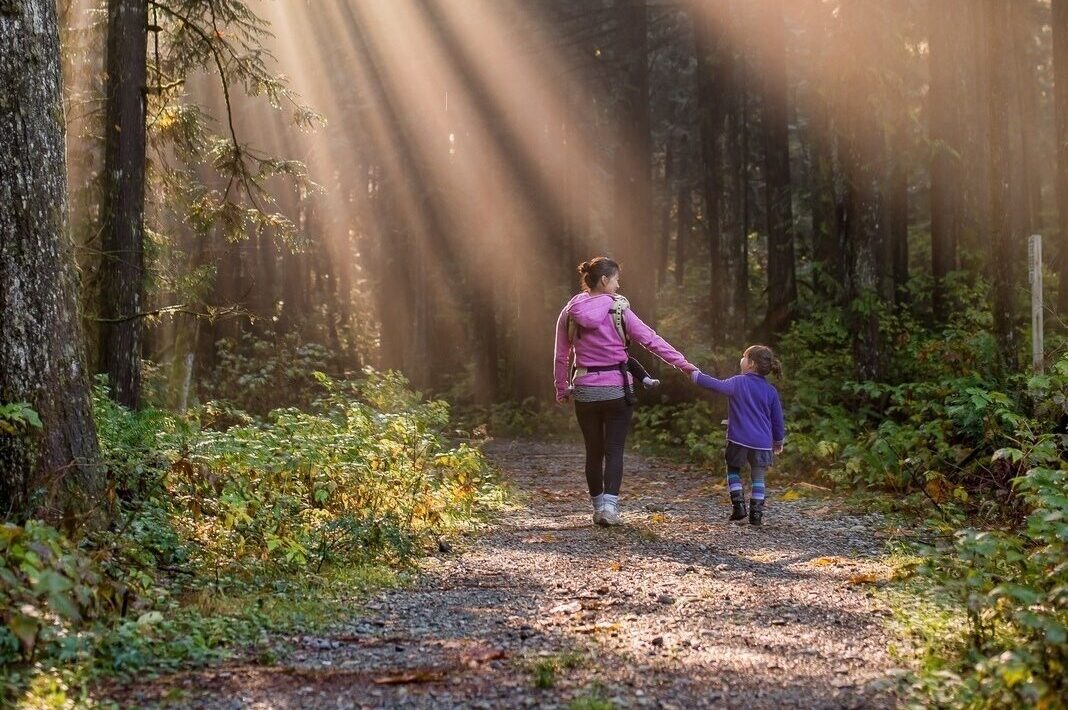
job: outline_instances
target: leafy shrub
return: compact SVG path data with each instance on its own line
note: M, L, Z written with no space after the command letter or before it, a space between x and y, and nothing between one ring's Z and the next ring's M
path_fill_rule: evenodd
M445 437L450 415L445 402L423 402L400 375L367 371L360 381L337 381L314 373L318 395L306 411L284 407L259 420L227 405L210 403L181 415L151 410L133 413L109 401L103 386L96 387L94 402L102 453L111 475L113 500L120 514L112 529L93 532L76 544L40 522L0 527L0 705L17 696L33 678L54 678L56 687L72 681L70 669L127 674L209 661L233 643L251 643L272 623L263 599L288 598L297 607L313 588L341 575L348 596L353 588L350 570L403 567L441 534L475 522L503 494L480 452L466 444L454 445ZM219 604L228 598L239 600L230 606Z
M317 343L304 342L296 332L283 335L267 333L262 337L244 332L237 340L225 339L218 342L216 366L203 386L203 399L224 401L237 409L256 415L263 415L276 408L290 406L304 407L310 405L320 390L313 373L337 371L336 365L329 349Z
M1026 473L1012 481L1030 509L1025 529L1017 532L967 529L958 531L951 549L932 551L922 572L961 609L967 621L958 656L950 658L944 667L930 670L916 685L925 696L940 703L964 707L1063 707L1068 693L1068 521L1068 475L1062 462L1066 448L1063 433L1030 434L1020 448L1006 448L995 453L994 462L1008 460L1027 467Z

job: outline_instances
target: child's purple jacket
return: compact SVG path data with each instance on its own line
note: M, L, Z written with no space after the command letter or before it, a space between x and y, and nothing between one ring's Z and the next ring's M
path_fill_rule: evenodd
M729 397L727 440L753 449L772 450L774 445L782 443L785 437L785 427L782 409L777 390L760 374L753 372L731 377L725 380L720 380L697 371L692 374L695 384Z
M579 336L574 344L575 362L578 367L613 365L626 362L629 356L610 316L613 299L609 294L592 295L584 292L574 296L560 313L556 327L554 373L554 380L557 400L561 401L567 394L569 357L572 346L568 338L568 316L579 326ZM630 308L623 312L628 337L667 363L687 373L697 369L651 328L639 319ZM620 386L624 384L618 371L592 372L576 379L575 385L600 386Z

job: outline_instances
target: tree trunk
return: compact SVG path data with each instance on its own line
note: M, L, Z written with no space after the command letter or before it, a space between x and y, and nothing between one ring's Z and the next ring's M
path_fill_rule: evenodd
M960 157L962 148L959 103L961 96L957 68L960 57L955 40L961 9L960 0L943 0L929 3L929 63L930 81L928 110L930 139L932 147L931 182L931 240L933 285L932 304L936 321L944 322L948 314L944 281L947 274L956 269L957 251L961 221L961 182Z
M60 55L55 3L48 0L25 0L0 6L0 134L0 201L4 206L0 211L0 404L25 402L38 413L43 427L27 427L23 435L0 434L0 517L20 521L32 516L62 522L70 529L82 521L82 516L102 517L103 472L99 467L99 450L91 413L81 325L76 303L77 279L69 240L64 145L64 115L61 90Z
M1059 270L1060 282L1057 304L1058 311L1062 318L1068 317L1068 0L1052 0L1052 16L1055 86L1055 121L1057 156L1057 173L1056 188L1058 219Z
M1024 237L1042 229L1041 179L1036 145L1040 132L1037 77L1035 67L1040 61L1034 51L1035 37L1041 31L1036 14L1037 8L1034 0L1016 0L1009 5L1012 31L1013 80L1010 84L1015 99L1012 112L1013 136L1014 170L1018 176L1014 181L1014 210L1017 222L1016 229Z
M648 18L646 0L617 0L616 13L619 28L622 57L625 67L618 118L620 127L621 144L617 148L617 167L614 179L613 209L616 217L615 231L626 294L637 312L649 323L655 322L655 244L652 227L651 145L648 59Z
M725 135L724 122L728 112L729 92L733 71L731 50L727 43L723 27L728 15L727 9L722 0L716 0L706 5L704 13L696 13L695 48L698 64L697 90L699 107L705 212L705 216L710 256L710 283L709 302L713 345L720 344L726 325L724 315L733 313L731 299L738 284L723 278L733 259L724 253L724 237L723 199L724 187L723 158Z
M680 185L677 198L678 212L676 237L675 282L680 287L684 284L687 255L687 248L693 223L692 195L687 185Z
M833 149L832 126L827 100L818 87L811 90L810 144L813 179L811 200L813 253L819 267L816 285L820 292L828 296L837 295L842 279L842 251L839 237L840 231L837 221L834 154Z
M144 278L143 233L146 148L145 125L145 103L147 32L147 3L143 0L108 0L106 115L104 129L105 161L104 165L101 232L104 253L101 264L101 324L99 369L108 375L112 398L133 410L140 406L142 318L137 315L142 311Z
M878 380L882 373L882 357L879 333L878 301L880 240L880 213L878 184L882 175L882 133L880 123L874 112L874 75L877 52L865 51L853 56L847 70L843 73L841 151L842 170L845 181L845 281L856 378L863 380ZM841 18L847 39L843 46L870 47L878 27L874 0L858 0Z
M658 288L664 285L667 281L667 275L671 242L671 217L674 198L672 193L673 171L673 154L671 142L669 137L665 150L665 165L662 189L661 223L660 228L661 243L658 252L657 282Z
M764 45L763 122L765 157L766 203L768 223L768 303L764 326L767 334L779 334L789 324L797 297L790 161L787 103L786 38L783 14L783 0L765 0Z
M1010 163L1008 102L1011 94L1012 64L1006 57L1012 57L1011 36L1005 32L1011 18L1007 0L984 0L984 24L989 54L988 70L989 96L988 117L990 157L989 171L990 187L991 272L993 283L993 306L994 328L1005 364L1013 370L1017 357L1017 325L1014 305L1015 265L1019 236L1013 232L1010 174L1006 168Z
M748 242L751 229L750 208L750 168L749 93L745 78L747 67L745 61L737 61L734 69L730 95L732 110L728 117L727 142L727 173L733 177L731 195L731 227L727 230L726 265L728 290L726 327L728 331L740 334L749 330L749 281Z

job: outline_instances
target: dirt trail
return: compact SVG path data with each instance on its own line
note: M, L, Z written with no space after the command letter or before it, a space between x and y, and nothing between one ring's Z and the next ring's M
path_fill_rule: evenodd
M625 526L613 530L593 527L583 483L580 446L499 440L486 451L521 494L525 504L462 548L426 561L424 578L414 587L383 592L372 599L359 619L323 636L295 638L294 651L275 666L228 664L133 690L129 700L146 705L181 688L176 706L206 708L497 707L568 707L573 701L598 698L619 707L872 708L893 706L885 616L864 580L885 576L872 516L849 516L825 500L777 500L774 478L764 528L726 523L725 492L717 479L628 453L622 500ZM543 682L553 687L536 687L539 668Z

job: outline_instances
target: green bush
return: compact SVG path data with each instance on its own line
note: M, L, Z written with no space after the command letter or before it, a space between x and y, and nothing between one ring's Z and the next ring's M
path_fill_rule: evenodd
M111 529L91 532L75 542L37 521L0 527L0 705L18 697L34 679L45 679L50 693L65 684L83 687L85 678L97 673L131 673L172 668L217 658L229 645L255 642L265 629L285 622L331 589L348 600L367 577L359 570L402 569L441 535L475 523L503 494L479 450L446 439L450 414L445 402L423 402L400 375L367 371L359 381L338 381L314 373L318 394L306 410L276 409L260 420L228 405L209 403L181 415L153 410L132 413L108 400L104 387L96 387L94 402L102 451L109 473L111 501L119 513ZM280 601L285 609L274 613L269 608Z

